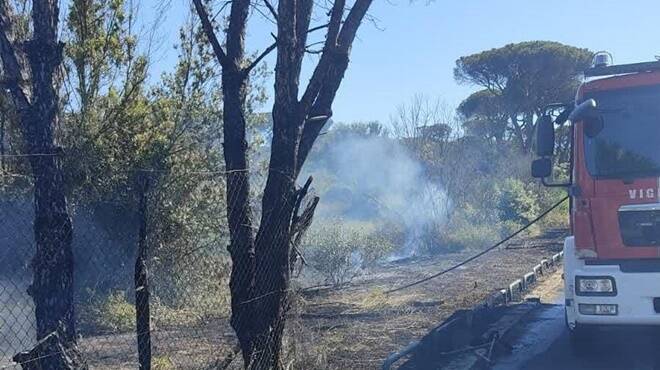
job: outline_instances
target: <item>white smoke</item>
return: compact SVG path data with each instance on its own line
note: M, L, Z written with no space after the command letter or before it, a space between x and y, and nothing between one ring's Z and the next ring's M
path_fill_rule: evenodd
M432 228L442 227L446 220L447 208L451 206L447 195L440 184L430 181L419 161L415 160L407 149L395 139L379 136L351 135L331 145L323 164L334 174L336 183L321 201L319 215L325 215L367 219L378 217L400 223L405 227L407 241L392 258L408 257L416 254L427 232ZM337 208L336 204L344 202L346 206Z

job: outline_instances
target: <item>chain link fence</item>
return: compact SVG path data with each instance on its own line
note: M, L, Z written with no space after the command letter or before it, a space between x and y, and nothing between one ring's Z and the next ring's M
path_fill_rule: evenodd
M194 369L217 368L223 360L234 355L235 336L229 324L230 302L229 286L230 264L224 209L225 174L221 172L187 172L176 179L170 172L137 169L121 176L151 183L149 188L141 187L139 181L124 181L125 187L108 192L103 182L89 183L88 187L68 194L69 211L73 226L74 302L78 349L91 369L134 369L139 367L139 348L149 348L152 369ZM4 170L0 179L0 313L0 369L20 369L14 358L16 354L33 349L37 344L35 309L30 290L33 274L32 264L36 251L34 224L33 188L27 166L20 164L6 166L16 172ZM144 312L145 307L136 304L136 291L148 290L149 295L141 303L149 308L147 333L140 333L136 326L136 310ZM136 267L143 255L148 280L140 282ZM152 342L146 347L138 347L138 337L147 338Z
M141 356L149 358L152 370L240 368L238 341L230 324L231 304L230 292L231 268L227 214L226 180L244 181L245 177L232 177L223 172L182 168L168 171L144 168L104 174L114 178L111 182L100 176L67 193L73 229L74 301L78 350L91 369L138 369ZM396 252L408 243L422 243L406 237L411 230L399 230L392 224L377 226L365 222L318 219L303 242L295 237L291 260L281 262L275 254L254 267L266 280L245 304L259 300L261 312L269 312L278 299L287 299L287 318L281 362L291 368L366 369L377 368L388 354L418 337L457 309L465 308L483 299L560 247L561 232L547 240L528 243L525 235L507 244L522 246L510 249L506 246L479 261L451 272L430 284L389 295L387 291L404 283L423 279L470 257L482 247L446 254L437 258L399 257ZM13 356L36 347L37 328L33 298L28 294L33 277L32 262L36 252L32 181L24 159L16 159L14 164L5 165L0 182L0 369L22 369ZM285 263L292 278L291 291L277 291L276 276L264 274L275 263ZM295 233L286 222L273 221L268 234ZM306 199L294 199L292 207L300 214L311 202L309 194ZM256 236L259 220L255 216L250 227ZM250 204L256 216L261 214L260 204ZM260 178L253 177L253 188L261 189ZM150 319L141 323L135 319L142 314ZM247 275L237 277L236 284L244 283ZM248 315L247 320L256 322L259 317Z

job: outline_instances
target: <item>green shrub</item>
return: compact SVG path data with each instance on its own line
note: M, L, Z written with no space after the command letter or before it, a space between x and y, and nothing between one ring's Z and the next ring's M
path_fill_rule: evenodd
M172 370L176 369L175 365L173 363L170 359L169 357L161 356L157 356L153 358L152 363L152 369L155 370Z
M540 221L541 228L545 230L555 228L568 228L569 224L569 201L565 201L559 206ZM561 199L567 195L564 189L549 189L544 187L540 195L540 206L543 211L549 208Z
M117 332L126 332L134 329L136 316L134 304L130 303L127 299L124 291L115 291L104 297L93 298L89 305L81 310L81 320L84 326L97 330Z
M499 189L501 198L499 210L500 210L505 229L505 233L510 233L532 221L566 195L565 189L552 189L535 182L529 183L525 183L519 180L507 179ZM568 228L569 202L567 201L548 214L536 224L531 226L527 231L527 235L536 235L545 230L553 228Z
M229 314L230 298L228 283L230 272L230 266L228 258L223 255L199 252L176 257L176 264L168 261L157 261L151 286L152 294L153 319L157 324L168 326L186 325L212 318L224 317Z
M405 227L401 224L389 221L377 225L366 223L358 223L347 226L350 228L358 228L362 225L362 234L358 233L351 234L356 238L365 267L370 265L394 253L405 241Z
M479 249L486 248L499 239L500 234L496 225L476 224L471 224L463 223L450 232L446 240L447 249L450 251L456 251L462 249L474 248Z
M326 282L336 285L348 282L360 274L364 266L374 262L383 257L393 252L395 245L390 238L396 238L398 233L394 227L387 227L388 231L384 231L385 226L380 228L374 224L366 222L348 221L340 219L317 219L303 240L302 250L307 262L325 278Z
M466 204L459 207L455 208L450 219L448 224L442 228L440 235L440 239L437 249L430 251L432 254L454 252L466 249L481 249L486 247L497 241L501 235L501 224L493 213Z
M503 221L512 221L519 224L526 224L535 218L540 213L539 200L537 194L533 191L532 186L514 178L508 178L501 183L498 187L500 200L498 205L498 209L500 213L500 219Z

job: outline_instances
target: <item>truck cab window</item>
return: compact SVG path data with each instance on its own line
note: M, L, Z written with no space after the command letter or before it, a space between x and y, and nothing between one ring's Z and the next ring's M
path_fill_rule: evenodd
M591 118L585 121L584 131L585 153L587 168L592 176L600 178L624 178L632 175L647 176L655 176L660 175L660 151L657 146L660 139L660 104L660 88L655 86L630 89L622 89L596 93L591 96L597 100L599 105L599 118Z

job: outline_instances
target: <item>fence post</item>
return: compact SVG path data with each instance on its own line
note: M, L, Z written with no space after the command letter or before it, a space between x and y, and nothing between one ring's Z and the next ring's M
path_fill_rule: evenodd
M151 370L151 344L150 321L150 294L148 282L148 273L146 263L148 253L147 234L147 195L149 187L149 180L144 176L140 178L139 195L139 211L138 209L139 220L138 251L135 264L135 273L134 277L135 289L136 325L139 365L139 370Z

